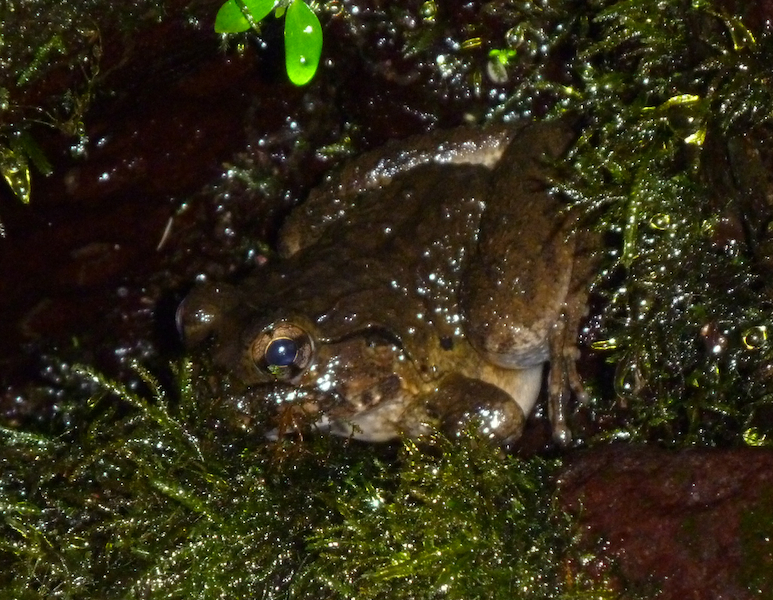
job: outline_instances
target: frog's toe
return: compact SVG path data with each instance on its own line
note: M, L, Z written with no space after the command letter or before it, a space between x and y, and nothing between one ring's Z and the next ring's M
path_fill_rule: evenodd
M573 337L567 335L566 322L562 319L555 326L550 338L551 354L551 361L548 379L548 411L553 431L553 439L559 446L566 447L572 443L572 435L567 423L567 412L572 393L580 404L587 403L587 395L577 369L577 361L579 357L579 351Z

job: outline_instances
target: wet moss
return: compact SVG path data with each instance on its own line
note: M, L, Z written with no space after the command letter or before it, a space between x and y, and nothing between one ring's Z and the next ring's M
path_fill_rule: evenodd
M46 176L52 169L35 142L33 129L42 125L54 128L75 139L74 148L85 134L83 119L92 101L96 83L99 78L103 49L101 34L103 28L109 28L111 32L130 31L142 21L162 14L165 3L161 0L137 0L116 5L99 0L77 1L23 0L9 0L0 7L0 173L13 194L23 202L31 200L30 171L33 167Z
M557 508L551 478L555 465L540 459L526 460L508 457L471 434L450 442L438 435L420 448L409 441L397 448L382 448L322 437L267 443L230 420L227 408L214 402L188 362L181 367L173 393L166 392L148 373L140 370L146 391L139 393L86 369L78 375L94 385L94 395L70 428L55 434L2 429L0 492L2 519L0 544L0 596L20 598L181 598L252 597L359 598L510 597L516 588L522 598L610 597L601 582L592 582L578 571L579 556L570 519Z
M712 2L589 2L590 12L566 25L575 32L570 84L551 87L557 98L556 110L581 114L587 123L571 158L570 182L561 186L585 216L582 226L596 226L606 237L608 253L595 290L604 300L600 326L593 332L592 346L616 365L615 391L599 402L605 409L624 408L630 420L613 435L688 444L740 443L753 423L769 434L771 422L761 416L771 400L770 378L768 228L771 216L769 181L760 174L771 167L766 152L773 98L766 66L773 57L773 39L769 27L757 23L757 32L739 16Z

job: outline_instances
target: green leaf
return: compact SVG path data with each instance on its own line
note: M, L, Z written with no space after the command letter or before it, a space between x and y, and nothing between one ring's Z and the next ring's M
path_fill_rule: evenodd
M295 0L288 8L286 12L285 29L285 56L287 73L292 83L299 86L307 84L313 77L317 69L321 54L322 42L322 32L320 23L314 12L301 0Z
M249 12L255 22L259 22L265 18L274 8L276 4L276 0L242 0L245 7Z
M17 144L13 146L15 151L24 153L41 174L48 176L53 172L53 168L40 147L31 135L27 132L21 132L18 137Z
M29 166L27 157L20 148L10 148L0 144L0 174L17 198L27 205L30 201L31 191L31 182Z
M217 33L236 33L245 31L250 28L250 24L235 0L227 0L220 8L216 16L214 28Z
M215 26L216 33L238 33L248 30L253 23L258 23L268 15L275 6L275 0L227 0L221 7L216 15ZM245 15L245 10L249 16Z

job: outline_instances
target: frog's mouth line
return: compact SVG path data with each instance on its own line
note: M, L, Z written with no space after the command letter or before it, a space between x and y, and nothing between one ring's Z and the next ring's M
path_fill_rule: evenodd
M430 431L430 417L426 411L412 404L405 394L400 394L387 401L382 402L373 407L357 411L352 414L334 414L337 410L327 411L324 402L313 401L292 407L286 407L289 412L298 411L304 414L305 418L296 419L290 418L286 419L280 418L281 424L264 433L267 440L275 441L284 435L295 433L308 427L316 433L329 434L372 443L386 442L406 436L417 437ZM338 397L338 408L351 403L338 393L331 393L329 399ZM413 415L406 414L413 411Z
M331 419L323 413L314 424L315 431L372 443L387 442L403 437L415 438L430 432L430 426L427 419L418 419L412 420L415 424L407 428L405 414L407 407L403 401L391 401L371 410L360 413L350 418Z

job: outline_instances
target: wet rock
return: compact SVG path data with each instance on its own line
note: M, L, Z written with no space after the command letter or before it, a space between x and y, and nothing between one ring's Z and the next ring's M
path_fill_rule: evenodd
M692 449L675 451L649 447L611 446L581 453L569 459L559 482L564 506L578 516L587 540L604 539L611 554L617 558L619 571L626 584L646 590L645 596L665 600L735 600L770 597L773 592L773 451L758 449L736 449L730 450Z

